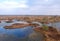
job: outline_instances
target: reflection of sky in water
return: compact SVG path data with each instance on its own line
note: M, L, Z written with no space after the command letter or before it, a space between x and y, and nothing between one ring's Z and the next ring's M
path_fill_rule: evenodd
M9 38L11 38L13 40L13 39L25 38L28 37L29 34L32 33L33 31L31 26L29 26L24 28L18 28L18 29L5 29L3 27L6 26L6 25L9 26L9 25L12 25L13 23L5 23L5 22L0 23L0 39L1 41L6 41L8 39L10 40ZM17 22L17 21L16 21ZM14 22L15 23L15 22ZM14 36L14 37L13 36ZM13 38L12 37L13 37ZM17 41L18 41L18 40Z
M13 23L5 23L5 22L0 23L0 39L1 41L9 41L7 39L9 39L10 41L16 41L17 40L18 41L17 38L25 38L28 37L30 33L31 34L32 32L34 32L31 26L25 27L25 28L18 28L18 29L4 29L3 27L7 25L9 26L9 25L12 25ZM58 27L59 28L60 27L60 23L54 23L54 25L56 25L56 27ZM27 39L23 40L24 41ZM14 38L14 40L12 40ZM12 35L12 36L9 36ZM4 36L4 35L6 35ZM16 21L17 22L17 21ZM15 22L14 22L15 23ZM51 24L50 24L51 25ZM14 37L13 36L14 36ZM12 37L13 37L13 38ZM9 38L10 38L10 39ZM21 41L22 41L22 40Z
M18 37L25 37L30 33L32 32L32 29L29 27L18 29L4 29L2 26L0 29L0 33L3 34L11 34Z

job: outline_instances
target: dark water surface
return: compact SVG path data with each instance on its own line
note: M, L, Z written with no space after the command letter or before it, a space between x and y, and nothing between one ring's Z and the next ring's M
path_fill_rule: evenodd
M10 26L8 25L12 25L12 24L17 22L18 21L11 23L6 23L4 22L0 23L0 41L42 41L43 39L43 38L42 34L38 33L37 33L34 31L32 26L28 26L24 28L14 29L4 29L3 27L7 25ZM59 28L60 27L60 23L53 23ZM37 37L32 37L35 35Z

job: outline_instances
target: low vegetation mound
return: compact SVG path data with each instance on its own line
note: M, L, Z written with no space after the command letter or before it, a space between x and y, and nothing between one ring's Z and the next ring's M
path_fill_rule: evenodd
M45 37L45 41L60 41L60 33L59 35L60 31L59 33L56 28L51 27L50 26L48 30L43 30L45 29L38 27L40 28L34 28L35 31L42 33Z

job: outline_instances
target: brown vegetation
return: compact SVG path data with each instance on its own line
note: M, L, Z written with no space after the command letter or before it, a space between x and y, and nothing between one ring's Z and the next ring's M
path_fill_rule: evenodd
M14 21L10 20L8 20L4 22L8 23L12 23Z
M56 28L53 28L53 27L49 27L49 29L48 30L44 30L42 27L37 27L37 26L40 26L38 24L31 24L33 21L37 21L38 22L44 23L47 22L50 23L51 22L53 23L53 22L60 22L60 16L0 16L1 17L0 20L9 20L9 21L6 21L8 23L12 22L11 20L13 20L13 19L17 19L17 20L24 20L24 21L27 21L29 24L20 24L20 23L17 23L10 26L5 26L4 28L7 29L23 28L27 26L34 26L35 28L34 29L36 31L42 33L45 36L45 41L60 41L60 32L58 32ZM37 27L37 28L36 28Z
M36 21L41 22L45 21L52 22L60 22L60 16L0 16L0 20L14 20L12 19L20 20L24 20L28 22Z
M17 23L15 24L14 24L10 26L6 26L3 28L8 29L12 29L19 28L23 28L27 26L29 26L29 24L23 24Z
M0 22L1 24L1 20Z
M59 33L56 28L50 27L49 28L47 31L42 29L43 28L35 28L34 30L41 33L45 36L45 41L60 41L60 33L59 35L60 31Z

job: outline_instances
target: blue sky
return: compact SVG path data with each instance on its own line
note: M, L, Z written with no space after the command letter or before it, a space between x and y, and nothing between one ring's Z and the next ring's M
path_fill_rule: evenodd
M0 0L0 15L60 15L60 0Z

